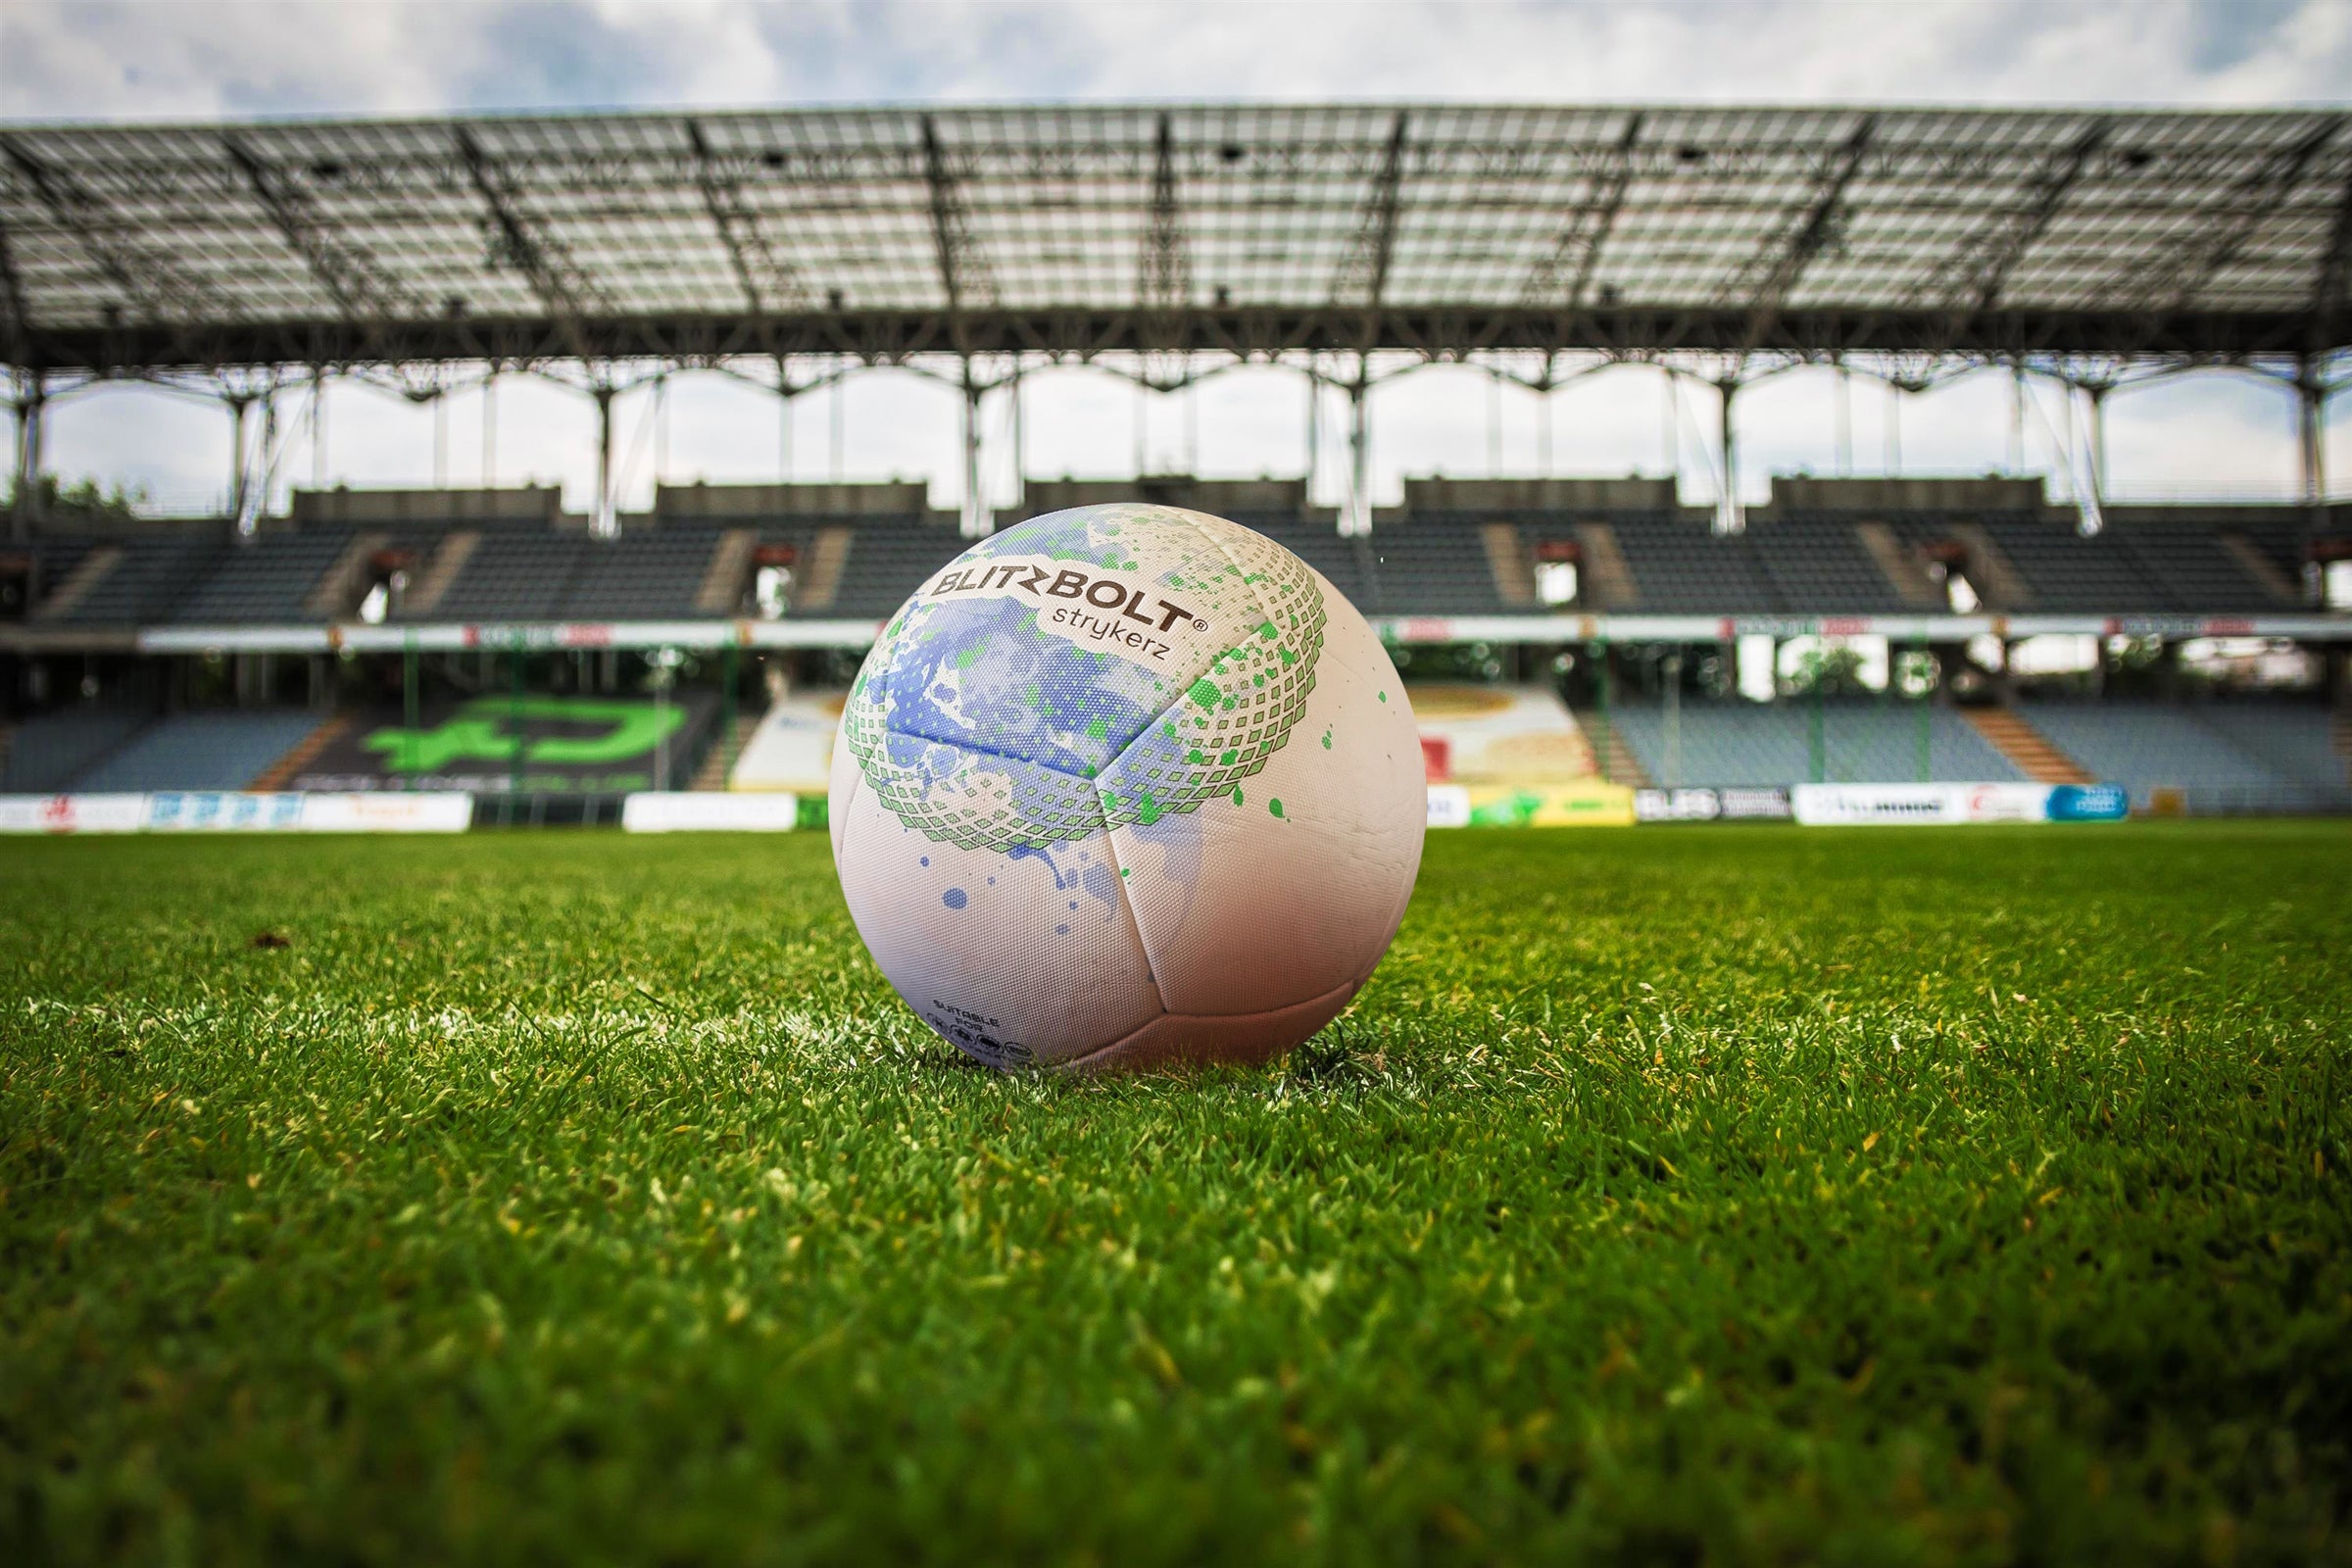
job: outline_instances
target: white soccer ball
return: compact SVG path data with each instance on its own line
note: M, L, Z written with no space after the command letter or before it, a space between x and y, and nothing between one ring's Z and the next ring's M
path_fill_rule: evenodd
M1394 665L1362 616L1305 562L1262 535L1221 518L1156 505L1078 508L1032 519L979 542L923 586L888 622L846 701L830 777L830 821L837 868L854 921L878 966L908 1004L952 1044L992 1066L1142 1067L1179 1061L1268 1059L1306 1039L1346 1007L1391 944L1416 880L1427 808L1418 733Z

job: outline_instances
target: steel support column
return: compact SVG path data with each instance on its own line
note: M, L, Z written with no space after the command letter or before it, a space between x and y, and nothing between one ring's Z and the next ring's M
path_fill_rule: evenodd
M312 380L310 417L310 432L313 489L324 490L327 466L326 424L324 400L325 370L324 366L314 366Z
M1721 466L1714 530L1719 536L1743 533L1744 519L1738 492L1738 451L1734 409L1739 382L1728 378L1720 383L1719 451Z
M24 376L25 391L16 404L18 420L11 528L12 537L19 543L26 541L44 514L46 495L42 480L44 417L47 395L41 378L36 372Z
M991 531L989 511L982 490L982 454L981 390L973 380L967 360L962 382L961 424L964 490L959 530L964 538L978 538Z
M590 389L598 419L596 482L591 521L592 537L610 539L617 534L617 515L613 493L612 406L616 391L612 386L600 384Z
M1026 495L1026 455L1025 385L1021 368L1017 361L1011 376L1010 391L1011 407L1010 411L1013 465L1013 482L1011 504L1017 510L1025 509Z
M1836 466L1838 477L1851 477L1853 450L1852 445L1851 368L1841 360L1837 367Z
M1538 445L1537 464L1540 476L1545 478L1553 477L1553 440L1554 387L1548 379L1535 389L1538 407Z
M793 481L793 457L794 396L784 365L779 361L778 405L778 483L789 484Z
M258 474L249 466L246 479L239 486L239 504L235 516L236 535L240 543L251 543L257 536L260 516L267 507L274 469L274 459L277 447L277 420L274 390L261 395L262 419L258 448L254 455L258 462Z
M1320 461L1321 406L1321 384L1311 364L1305 373L1306 394L1305 415L1305 455L1304 466L1307 501L1311 505L1317 479Z
M1349 432L1349 484L1345 532L1357 536L1368 536L1372 530L1372 511L1369 487L1368 385L1360 375L1348 388L1350 416Z
M2106 418L2106 398L2112 388L2102 382L2087 387L2090 451L2090 479L2094 501L2102 508L2110 483Z
M2328 392L2310 357L2299 363L2296 382L2300 497L2306 505L2317 507L2325 502L2327 495L2325 426Z
M2085 537L2099 534L2104 528L2104 507L2108 484L2105 399L2110 388L2102 383L2090 383L2082 388L2087 400L2086 425L2082 436L2087 449L2082 458L2078 531ZM2072 420L2073 396L2070 391L2070 424Z
M2026 371L2022 362L2013 366L2010 386L2010 416L2007 474L2012 477L2021 476L2025 470L2025 439L2027 393Z
M249 480L249 460L247 436L247 414L251 398L236 396L226 399L231 413L232 464L230 475L229 514L241 533L244 527L245 504Z

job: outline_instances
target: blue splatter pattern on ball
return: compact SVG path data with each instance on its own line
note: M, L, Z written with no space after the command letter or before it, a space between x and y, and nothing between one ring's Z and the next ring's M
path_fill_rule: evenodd
M1285 743L1312 689L1326 620L1321 589L1306 564L1264 537L1214 518L1150 506L1101 506L1035 518L975 545L917 592L886 627L845 705L843 738L881 804L906 826L942 843L1002 852L1077 841L1108 825L1151 824L1225 798Z

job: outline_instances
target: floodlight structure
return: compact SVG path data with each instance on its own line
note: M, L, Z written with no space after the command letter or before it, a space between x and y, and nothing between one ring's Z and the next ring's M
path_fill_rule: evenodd
M1836 364L1916 390L1989 367L2050 378L2087 400L2094 454L2110 391L2189 368L2232 365L2294 387L2305 496L2326 493L2320 431L2352 340L2352 116L2339 111L2229 112L1208 105L829 110L119 126L0 125L0 357L12 369L20 511L38 504L42 413L52 400L98 381L135 376L204 390L242 411L285 385L346 375L551 373L582 390L598 412L597 532L614 529L611 401L629 384L685 369L721 369L792 396L824 378L804 366L902 366L941 377L963 400L964 528L985 532L980 409L985 396L1050 365L1091 362L1166 392L1237 364L1286 363L1346 393L1349 408L1345 529L1370 528L1367 396L1381 380L1433 363L1475 363L1544 393L1592 368L1642 362L1717 388L1717 527L1739 530L1737 394L1794 366ZM2093 456L2082 493L2094 527L2103 463ZM236 495L256 495L241 436Z

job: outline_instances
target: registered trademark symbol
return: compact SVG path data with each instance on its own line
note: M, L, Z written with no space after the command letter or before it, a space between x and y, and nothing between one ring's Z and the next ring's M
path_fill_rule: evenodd
M1208 622L1203 618L1196 617L1193 621L1193 627L1197 630L1206 630L1208 627Z

